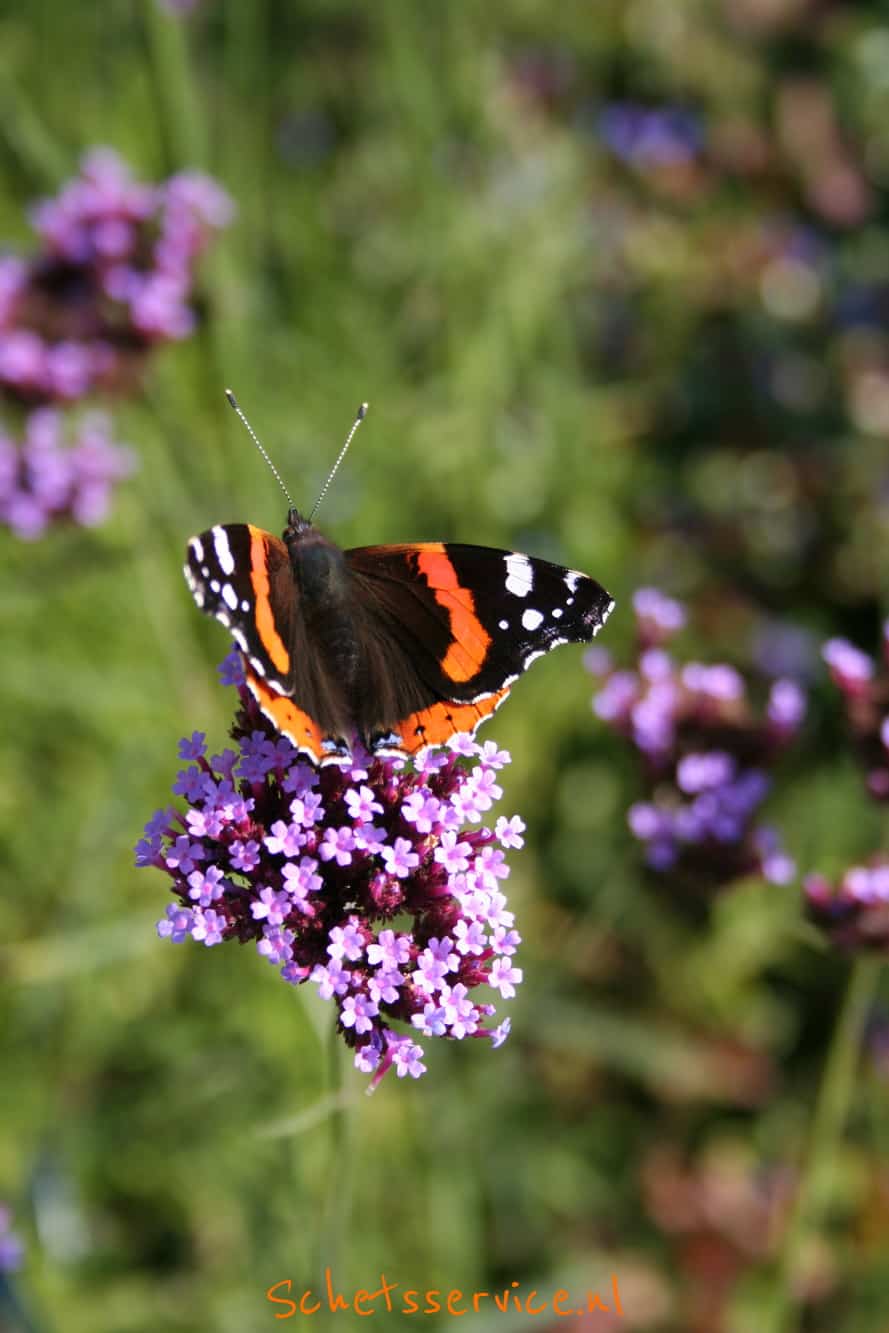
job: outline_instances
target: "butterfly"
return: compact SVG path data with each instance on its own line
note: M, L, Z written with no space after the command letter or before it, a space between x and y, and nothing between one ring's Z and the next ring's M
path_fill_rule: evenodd
M591 641L615 605L603 586L584 574L522 553L459 543L423 542L341 549L291 505L282 538L247 523L217 525L189 540L184 573L198 607L227 626L244 659L246 684L265 717L317 766L348 759L355 735L372 755L415 757L463 732L470 735L503 704L515 680L535 659L560 644Z

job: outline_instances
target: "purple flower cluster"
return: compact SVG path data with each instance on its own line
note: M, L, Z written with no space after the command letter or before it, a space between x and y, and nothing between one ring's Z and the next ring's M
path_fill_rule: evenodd
M154 866L170 876L175 899L158 925L158 935L177 943L189 938L210 947L230 939L255 942L257 949L291 985L309 981L336 1006L340 1031L374 1088L389 1069L417 1078L425 1071L420 1037L486 1038L498 1047L509 1033L509 1018L493 1026L494 1005L475 993L483 985L510 999L523 976L513 959L520 940L501 885L509 874L505 851L522 846L524 825L518 816L498 818L493 830L480 822L501 794L497 773L510 759L491 740L480 745L468 736L455 737L450 749L430 751L418 762L373 758L356 749L350 761L317 769L299 758L293 746L265 721L244 685L240 656L235 650L221 666L223 682L239 686L240 706L232 733L238 747L207 758L204 736L197 732L179 746L186 764L172 789L187 805L156 812L136 850L137 866Z
M0 386L12 397L26 403L75 400L98 388L119 388L138 377L146 350L156 343L187 337L196 324L192 298L195 264L215 230L227 224L233 212L228 195L210 178L198 172L182 172L157 187L136 182L120 156L108 149L94 149L83 158L80 175L64 186L58 196L37 203L30 216L41 247L32 258L5 257L0 263Z
M874 659L843 638L834 638L823 644L822 653L832 680L842 694L847 724L857 751L865 769L867 790L878 801L889 801L889 669L889 620L883 625L883 665L880 669Z
M602 681L593 702L594 713L640 752L649 798L632 805L627 818L633 835L645 845L648 866L706 890L748 874L760 873L774 883L787 883L795 874L794 864L781 847L774 829L755 824L756 815L770 788L769 767L796 734L805 716L806 699L797 683L786 678L772 683L763 718L756 718L748 699L745 681L736 668L725 664L679 663L663 646L686 622L683 606L652 588L642 588L633 597L638 633L637 657L632 668L616 669L607 651L596 647L585 656L588 669Z
M37 538L56 518L94 525L106 515L112 485L134 470L133 457L112 443L105 418L91 417L73 428L74 448L64 447L61 419L45 405L70 405L97 391L125 391L137 388L151 347L188 336L195 326L194 267L215 231L228 223L234 210L228 195L209 176L185 171L154 187L135 181L125 163L112 150L99 148L84 156L80 173L53 198L38 202L30 215L39 245L32 257L0 256L0 392L10 401L33 412L25 419L21 446L7 433L0 436L0 517L18 537Z
M97 525L106 515L113 485L133 470L134 460L130 450L111 441L109 417L97 412L84 416L73 428L73 442L67 442L63 415L50 407L31 412L26 421L24 442L19 444L6 434L0 434L0 520L19 538L34 539L42 535L50 523L64 517L87 526Z
M12 1213L8 1207L0 1202L0 1274L16 1271L21 1266L24 1255L24 1245L12 1229Z
M808 874L803 881L804 902L808 916L838 948L850 951L889 951L889 856L876 855L869 862L847 868L836 883L821 874Z

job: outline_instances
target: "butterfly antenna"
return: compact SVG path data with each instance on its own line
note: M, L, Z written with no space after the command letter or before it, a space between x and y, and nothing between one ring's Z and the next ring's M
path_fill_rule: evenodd
M293 508L293 502L287 489L278 471L257 436L239 405L231 389L226 389L225 393L229 403L244 425L260 453L274 475L286 497L291 508Z
M344 457L359 426L365 417L369 406L367 402L363 402L360 406L345 442L326 480L311 512L308 521L311 523Z

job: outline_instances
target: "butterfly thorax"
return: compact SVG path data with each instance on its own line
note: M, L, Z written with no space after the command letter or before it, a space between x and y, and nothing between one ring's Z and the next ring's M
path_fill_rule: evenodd
M326 665L347 693L354 683L359 661L359 650L354 629L351 579L344 552L305 521L301 519L298 524L289 524L285 537L303 619L309 635L309 642L315 644Z

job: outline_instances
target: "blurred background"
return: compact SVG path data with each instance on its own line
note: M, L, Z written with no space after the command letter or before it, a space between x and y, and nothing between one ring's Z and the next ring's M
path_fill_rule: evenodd
M638 802L662 799L664 774L611 708L590 708L606 665L567 648L537 664L487 731L514 754L500 808L529 824L509 882L525 973L508 1044L431 1042L423 1080L388 1080L367 1100L364 1077L346 1069L347 1126L332 1121L324 1004L284 985L252 949L171 947L154 935L169 889L157 871L133 869L133 846L177 774L177 738L200 729L221 749L233 708L215 673L228 639L195 609L180 572L185 539L220 520L283 527L284 500L222 396L231 384L299 504L311 505L362 398L372 409L322 512L322 528L343 545L438 537L527 550L593 573L619 602L601 641L625 670L638 661L633 593L654 584L686 607L680 659L735 667L749 699L723 747L739 753L777 678L806 690L809 712L773 766L766 817L799 870L834 876L881 850L880 792L865 784L819 649L833 635L876 651L889 578L889 15L883 5L822 0L649 0L444 6L425 0L108 1L94 6L0 0L0 431L0 614L3 624L0 820L4 920L0 948L0 1197L24 1254L5 1277L9 1328L232 1333L272 1326L264 1289L285 1277L308 1286L328 1261L342 1290L377 1287L380 1272L407 1287L601 1290L618 1276L624 1316L535 1317L535 1326L721 1333L784 1328L879 1333L889 1321L889 1030L872 975L845 1030L847 1104L836 1114L830 1185L811 1227L793 1211L826 1060L836 1089L845 1046L830 1041L852 965L805 921L795 871L703 845L691 870L643 847ZM530 1316L487 1312L463 1327L521 1329Z

